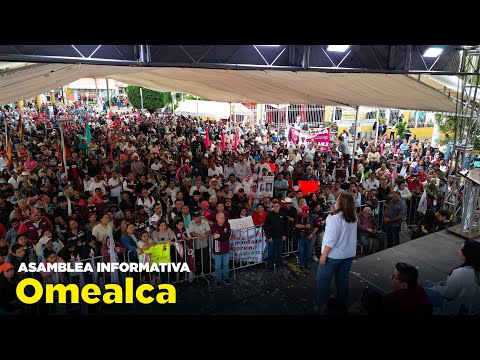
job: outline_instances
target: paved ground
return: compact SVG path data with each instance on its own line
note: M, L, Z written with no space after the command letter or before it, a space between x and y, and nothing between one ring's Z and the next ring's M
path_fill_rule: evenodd
M216 314L221 315L233 314L238 315L256 314L279 315L297 315L301 314L310 315L315 313L316 264L313 264L312 270L306 274L296 272L295 257L286 258L286 267L273 271L268 271L264 264L236 271L235 278L230 286L215 288L213 278L208 278L210 284L204 279L196 279L193 284L185 283L177 285L177 304L167 305L152 304L148 305L115 305L105 306L100 314L137 315L141 314L210 315ZM352 273L350 285L350 305L358 300L363 290L368 284L364 279ZM359 254L354 262L353 272L359 273L357 264L365 261L374 262L385 251L369 256ZM408 231L402 229L401 236L401 244L410 240ZM384 277L391 273L391 268L387 270ZM442 273L439 280L444 278Z

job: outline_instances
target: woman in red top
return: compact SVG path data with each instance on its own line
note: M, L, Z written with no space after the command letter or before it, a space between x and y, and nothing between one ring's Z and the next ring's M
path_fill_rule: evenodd
M257 203L256 211L252 213L252 218L255 226L263 225L263 223L264 223L268 213L269 212L265 211L265 208L263 204L259 203L258 205Z

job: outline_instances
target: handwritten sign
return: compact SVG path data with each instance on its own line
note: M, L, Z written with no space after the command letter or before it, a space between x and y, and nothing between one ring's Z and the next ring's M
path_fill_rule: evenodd
M249 217L234 219L229 219L228 221L232 230L241 230L245 229L252 228L255 226L253 222L253 220L251 216L247 216Z
M263 226L246 230L236 230L232 231L230 241L231 250L230 253L230 258L235 261L242 261L261 262L267 258L267 245L266 238L263 231Z
M144 250L145 259L143 259L143 263L149 262L150 264L157 263L169 263L170 261L170 245L168 244L160 244L153 246L146 250Z

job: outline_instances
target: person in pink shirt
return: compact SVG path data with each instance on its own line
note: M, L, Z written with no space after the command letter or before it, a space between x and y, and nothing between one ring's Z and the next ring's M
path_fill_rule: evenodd
M31 155L28 155L27 159L24 163L25 170L29 173L37 166L37 162L35 161Z

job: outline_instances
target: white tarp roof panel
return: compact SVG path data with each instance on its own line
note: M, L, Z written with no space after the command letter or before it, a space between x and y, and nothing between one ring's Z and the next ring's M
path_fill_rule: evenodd
M125 83L144 87L159 91L171 91L189 93L214 101L238 103L244 102L274 104L302 104L363 106L433 111L455 112L455 102L440 91L419 81L414 77L398 74L336 73L276 71L204 69L196 68L166 68L55 64L42 64L26 69L17 68L0 74L0 105L35 96L67 84L82 77L108 77Z
M220 118L225 119L229 117L231 112L240 115L253 115L252 111L247 108L242 104L238 103L236 104L232 104L232 110L229 103L210 101L205 101L199 100L197 105L197 100L185 100L179 104L178 108L174 110L174 114L180 114L186 116L190 115L193 116L197 116L197 112L199 116L205 116L220 119Z

